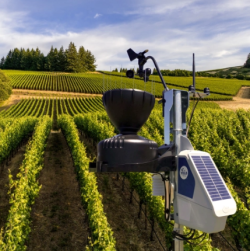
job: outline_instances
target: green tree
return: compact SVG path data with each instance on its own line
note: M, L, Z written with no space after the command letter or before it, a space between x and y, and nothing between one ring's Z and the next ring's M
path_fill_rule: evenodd
M48 54L45 61L46 61L45 65L45 69L49 71L55 71L56 69L56 58L58 53L57 49L54 49L52 45L50 51Z
M32 63L31 70L37 70L35 71L43 70L44 66L43 68L43 61L44 63L43 57L44 57L40 50L38 49L40 48L36 48L36 50L33 50L31 51L32 55Z
M94 55L90 51L86 51L82 45L77 52L75 44L71 42L67 50L65 52L62 46L59 50L52 46L49 52L46 57L41 52L39 48L29 50L29 48L26 50L22 48L20 50L17 48L8 52L7 56L0 61L0 68L5 69L37 70L58 71L80 72L91 71L95 71L96 68Z
M80 70L80 66L79 59L76 47L73 42L70 42L70 43L67 50L66 51L66 66L65 70L69 72L79 72Z
M53 70L54 71L60 71L60 68L59 55L58 56L59 53L56 47L54 50L54 52L52 60L53 68L52 66Z
M0 62L0 69L4 69L5 59L3 56Z
M96 60L93 54L88 50L86 52L86 58L87 70L90 71L95 71L97 66L98 65L95 65Z
M85 72L88 70L87 61L86 63L87 57L86 59L87 54L83 46L80 46L78 52L79 59L80 69L81 72Z
M23 70L25 69L25 65L26 57L27 53L25 49L21 49L21 51L20 55L21 53L20 58L21 56L20 63L20 69Z
M26 54L24 60L25 58L24 63L24 69L26 70L30 70L32 67L33 60L32 55L33 57L33 50L34 52L33 48L31 51L29 48L26 50Z
M66 63L66 57L63 46L62 46L59 51L58 54L59 66L58 64L59 70L60 71L65 71Z
M12 67L12 52L13 54L12 50L10 50L7 55L5 61L5 67L3 68L7 69L11 69Z
M20 50L18 48L14 48L12 55L11 62L11 69L20 69Z
M250 68L250 58L248 59L247 60L245 64L245 67Z

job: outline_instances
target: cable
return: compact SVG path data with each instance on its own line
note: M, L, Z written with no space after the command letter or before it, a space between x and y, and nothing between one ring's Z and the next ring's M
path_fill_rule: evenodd
M204 240L206 238L206 234L204 233L203 233L204 236L202 240L197 244L193 243L188 241L188 243L190 243L192 245L197 246L201 245L201 244ZM200 238L203 236L201 235L199 238Z
M173 235L176 236L183 238L184 240L187 239L187 240L192 238L192 237L186 237L192 233L192 235L190 236L193 236L195 232L195 230L194 229L190 229L190 232L189 233L184 235L180 234L176 231L173 231Z
M204 233L198 237L190 239L181 239L176 237L174 238L181 241L185 241L192 245L197 246L198 246L203 242L206 237L206 234ZM190 240L195 240L200 238L203 237L203 239L197 244L191 242Z
M194 229L190 229L189 233L188 233L184 235L179 233L175 231L173 231L173 237L178 240L182 241L186 241L191 244L195 244L191 242L190 241L190 240L194 240L204 237L200 243L204 240L206 236L205 233L204 233L197 237L193 238L195 234L195 230ZM170 222L169 221L170 213L170 194L171 193L167 194L166 186L166 182L168 180L169 182L169 178L164 175L160 173L156 173L160 175L164 184L165 192L165 215L166 221ZM166 212L168 215L168 217L166 217ZM168 197L168 204L167 201L167 195ZM195 109L195 106L194 107ZM179 237L181 238L178 238Z
M191 113L188 125L186 133L187 138L188 137L188 133L190 126L191 122L194 112L195 109L198 103L202 97L199 95L199 92L198 94L200 98L198 99L196 103L193 107L193 109Z
M169 178L165 176L160 173L156 173L160 175L164 184L165 198L165 218L167 222L169 222L170 214L170 210L171 206L170 197L171 196L170 193L172 192L168 191L169 193L167 196L166 185L166 181L169 181ZM166 218L166 214L167 212L168 216ZM168 203L167 204L167 199L168 199ZM167 197L168 195L168 198Z
M164 247L159 238L158 235L157 235L155 230L153 228L153 231L158 240L158 242L159 242L161 246L164 251L167 251ZM152 223L151 222L147 216L144 210L143 209L142 207L141 209L143 213L144 213L145 217L148 221L152 228ZM140 204L140 203L134 196L133 194L132 196L137 203ZM128 187L126 185L123 187L126 187L128 191L129 191Z
M219 232L219 236L220 234L221 236L228 244L232 249L232 250L236 251L232 246L223 235Z

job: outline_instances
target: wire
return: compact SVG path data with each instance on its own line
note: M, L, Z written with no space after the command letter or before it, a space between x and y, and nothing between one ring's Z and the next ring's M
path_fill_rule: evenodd
M204 240L206 238L206 234L204 232L203 234L204 236L202 240L197 244L193 243L189 241L187 242L190 243L192 245L197 246L201 245L201 244ZM199 238L200 238L203 236L201 235ZM196 239L197 239L197 238L196 237Z
M223 235L219 232L219 236L220 234L221 236L228 244L232 249L232 250L236 251L233 247Z
M194 229L190 229L189 233L185 234L186 235L180 234L174 230L173 233L173 237L178 240L182 241L186 241L191 244L195 244L191 242L190 241L190 240L194 240L204 237L200 243L204 240L206 236L205 233L204 233L197 237L193 238L195 234L195 230ZM166 176L160 173L156 173L160 175L164 184L165 191L165 218L169 223L170 211L170 201L169 194L166 194L166 185L165 181L169 180L170 179ZM168 196L169 204L167 207L167 198L166 196ZM166 214L167 212L168 216L166 218ZM195 109L195 106L194 107ZM181 238L178 238L179 237Z
M169 220L171 214L170 211L171 207L171 203L170 199L171 195L170 196L171 191L169 191L169 194L167 195L166 186L166 182L164 181L169 181L169 178L160 173L156 173L154 174L159 174L161 177L164 184L165 198L165 213L164 213L166 221L173 225ZM168 206L167 205L167 196L168 196ZM166 214L167 212L168 216L166 218ZM170 188L171 187L167 188L170 189Z
M163 250L166 251L166 250L160 240L155 230L153 228L153 231L158 240L158 241L160 244ZM144 213L145 217L148 221L152 228L152 223L151 222L147 216L144 210L143 209L142 207L141 209L143 213ZM140 202L135 198L133 194L132 195L132 196L137 203L140 204ZM128 191L129 191L128 187L126 185L123 187L126 187Z
M194 112L195 109L198 103L202 97L198 94L200 97L197 101L195 105L194 104L193 109L191 113L188 125L186 133L187 138L188 137L188 133L190 126L191 122Z
M184 235L180 234L176 231L173 231L173 233L176 237L176 235L184 239L190 239L191 237L186 237L192 233L192 237L194 235L195 230L194 229L190 229L190 232L189 233Z
M192 245L197 246L201 245L201 244L204 240L206 236L206 234L204 233L198 237L190 239L181 239L176 237L174 238L181 241L185 241ZM203 239L197 244L194 243L189 240L195 240L203 237Z

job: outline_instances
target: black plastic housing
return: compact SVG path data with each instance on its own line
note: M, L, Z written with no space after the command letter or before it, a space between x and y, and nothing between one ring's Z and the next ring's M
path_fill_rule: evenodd
M150 140L137 135L123 135L119 134L111 138L103 140L104 141L99 142L97 152L98 150L98 161L101 161L103 163L107 163L111 166L117 166L122 165L128 163L141 163L150 161L158 157L157 152L158 146L156 142Z
M137 133L146 121L148 118L155 104L155 97L151 94L144 91L133 89L113 89L115 90L110 90L104 93L103 98L103 104L111 121L118 130L119 130L120 134L108 139L102 140L98 145L97 167L101 168L102 165L106 165L108 171L108 166L114 171L116 167L128 164L134 164L150 162L158 158L158 154L157 152L158 146L156 142L137 135ZM126 166L122 171L126 172Z
M207 86L205 89L204 87L204 93L209 95L210 94L210 90Z

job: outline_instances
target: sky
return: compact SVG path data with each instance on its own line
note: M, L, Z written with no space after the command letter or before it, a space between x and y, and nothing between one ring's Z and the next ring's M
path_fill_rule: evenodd
M192 69L192 53L195 53L197 71L216 69L243 65L250 50L250 23L249 19L250 7L250 0L244 0L161 0L154 1L150 0L128 0L124 1L110 0L14 0L2 1L0 3L0 58L7 55L9 50L15 48L39 48L46 56L52 45L58 48L62 46L66 49L71 41L78 47L83 46L94 54L98 70L112 70L116 68L137 68L136 60L130 62L126 51L131 47L136 53L149 49L147 55L153 56L161 69ZM153 68L153 63L148 61L146 67Z

